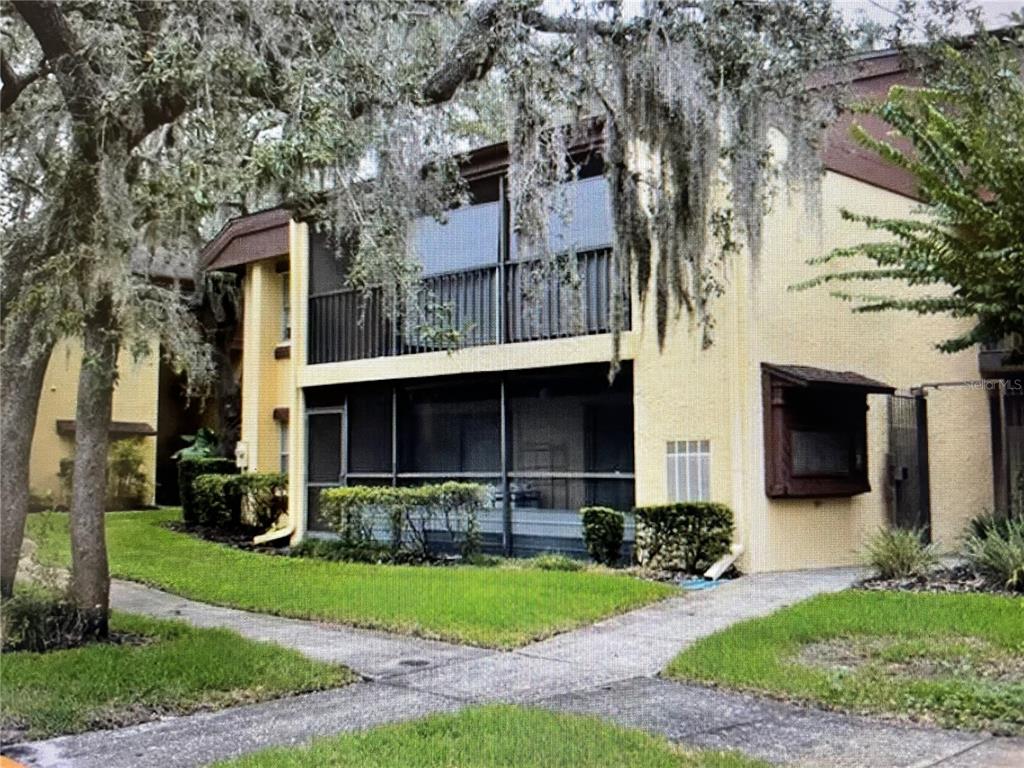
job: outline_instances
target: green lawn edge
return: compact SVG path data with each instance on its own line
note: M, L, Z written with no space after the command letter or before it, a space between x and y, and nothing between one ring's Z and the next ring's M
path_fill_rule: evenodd
M622 766L633 768L767 768L768 764L731 753L686 750L659 736L617 726L592 716L560 714L540 709L503 705L471 707L458 712L434 715L419 720L319 739L304 747L278 747L216 764L220 768L304 768L328 765L349 765L364 768L448 768L455 765L464 768L606 768Z
M772 695L784 699L816 704L834 709L906 719L948 727L1013 735L1024 735L1024 684L964 676L913 677L893 674L880 665L842 670L798 664L793 658L805 645L837 638L899 638L904 654L927 653L926 646L950 638L975 638L1019 661L1024 654L1024 599L984 594L943 594L850 590L838 593L817 596L764 617L745 621L701 640L675 658L663 673L665 677Z
M55 650L44 653L4 652L0 669L0 687L4 691L0 718L4 731L22 741L135 724L166 715L179 715L245 704L346 685L360 678L344 666L311 660L297 652L273 644L253 641L225 629L194 628L183 622L153 619L113 612L111 619L111 631L143 638L138 644L93 643L75 649Z
M445 567L377 565L282 557L247 552L169 530L164 524L180 517L176 509L152 511L108 513L106 520L111 575L139 582L202 602L287 617L339 623L485 647L510 649L654 602L679 592L672 587L617 574L588 571L571 572L462 566ZM65 514L52 513L30 516L28 534L39 546L38 555L44 563L65 565L69 560Z

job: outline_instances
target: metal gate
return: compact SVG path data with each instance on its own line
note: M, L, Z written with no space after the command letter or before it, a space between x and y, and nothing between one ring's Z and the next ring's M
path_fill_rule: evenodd
M930 540L930 526L931 522L928 465L927 419L927 402L924 396L919 394L903 395L894 393L889 400L889 465L891 484L891 519L894 527L921 530L926 540Z

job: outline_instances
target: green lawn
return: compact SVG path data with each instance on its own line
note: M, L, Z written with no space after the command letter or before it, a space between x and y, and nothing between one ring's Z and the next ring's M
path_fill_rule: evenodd
M139 636L137 644L92 644L74 649L39 653L20 652L4 653L0 667L0 688L4 694L0 718L4 730L17 730L20 738L32 739L141 722L162 714L178 714L268 699L291 693L336 687L354 681L356 676L344 667L312 661L295 652L274 645L246 640L232 632L216 629L196 629L179 622L161 621L114 613L111 624L112 632Z
M978 594L921 594L854 590L815 598L762 618L744 622L704 639L676 658L666 671L667 676L762 692L849 710L905 716L946 726L1024 735L1024 599Z
M390 566L332 562L306 558L291 558L246 552L171 531L161 524L178 517L176 509L151 512L110 513L107 517L107 538L112 575L147 583L199 601L294 617L318 619L499 648L513 647L678 593L672 587L607 573L468 567ZM65 514L31 515L27 534L39 544L39 559L52 564L69 562Z
M309 747L273 749L219 765L235 768L310 768L327 765L378 768L400 766L404 768L509 768L615 768L767 768L767 764L730 754L685 751L662 738L614 726L592 717L572 716L510 706L489 706L468 709L456 714L435 715L422 720L319 740Z

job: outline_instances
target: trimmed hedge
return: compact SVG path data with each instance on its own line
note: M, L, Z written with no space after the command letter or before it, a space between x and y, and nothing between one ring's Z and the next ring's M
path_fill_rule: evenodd
M625 518L622 512L605 507L585 507L580 510L585 544L593 560L602 564L613 566L619 562L624 535L624 526Z
M682 571L693 574L702 573L729 550L733 535L733 513L726 505L712 502L683 502L674 504L639 507L634 510L636 521L636 559L640 566Z
M193 489L195 479L203 475L218 474L237 474L238 468L233 460L225 458L180 458L178 465L178 471L179 489L183 522L193 524L199 522Z
M236 475L224 474L201 475L193 482L193 492L197 523L218 528L239 528L244 521L255 527L270 528L287 508L287 476L281 473L245 473Z
M453 482L407 487L352 486L322 490L320 497L320 515L339 536L342 547L356 549L372 549L374 544L374 524L384 524L388 532L388 544L391 557L401 559L410 554L427 559L433 555L427 531L445 530L448 534L449 543L465 557L470 557L479 550L479 534L477 515L486 498L486 489L478 484Z

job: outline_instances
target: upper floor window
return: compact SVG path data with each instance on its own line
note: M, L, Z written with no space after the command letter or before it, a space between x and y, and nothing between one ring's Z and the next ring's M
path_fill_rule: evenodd
M290 294L290 277L288 272L283 272L280 274L282 295L281 312L281 341L289 341L291 337L291 317Z
M867 393L893 393L892 387L851 372L837 372L803 366L779 366L762 363L764 410L766 493L771 497L849 496L870 491L867 461Z

